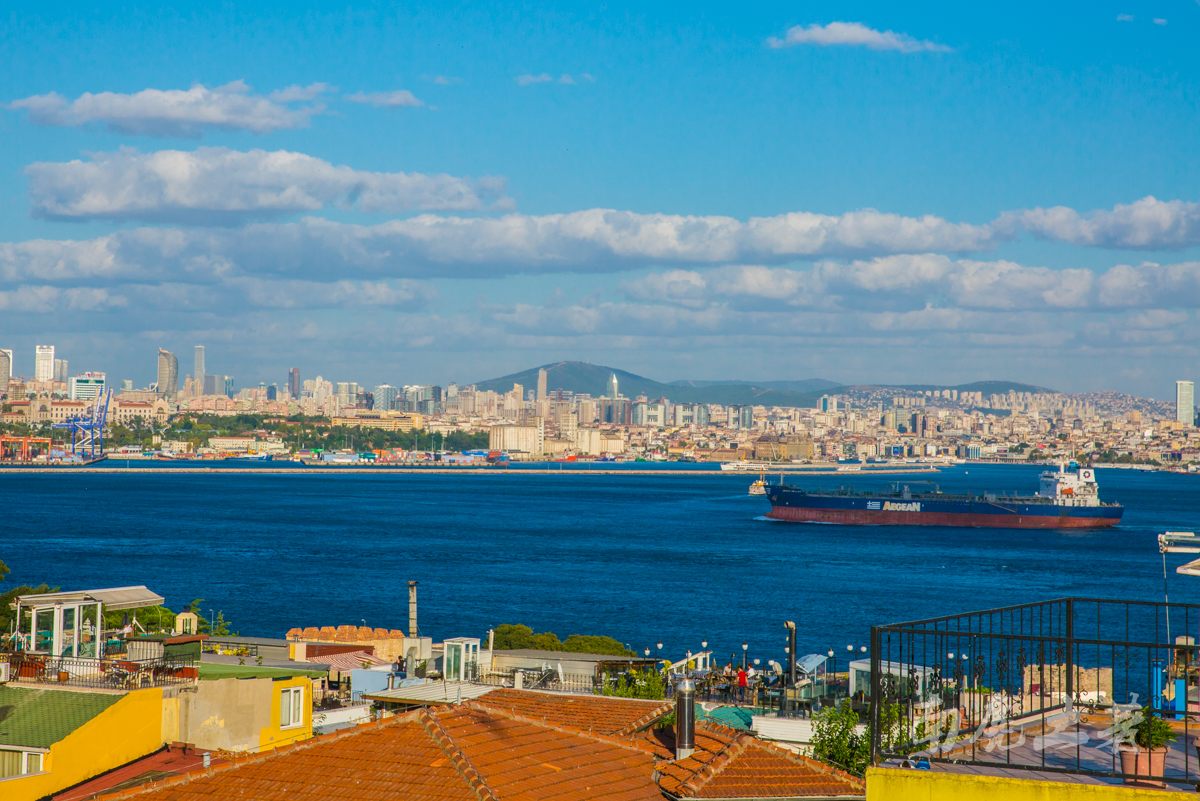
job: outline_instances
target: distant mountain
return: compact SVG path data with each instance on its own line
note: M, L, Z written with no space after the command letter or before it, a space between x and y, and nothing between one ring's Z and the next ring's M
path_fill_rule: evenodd
M547 386L549 390L558 389L600 397L606 393L609 376L616 373L620 393L630 399L642 394L650 398L666 397L673 402L731 405L749 404L771 406L813 407L825 391L839 385L820 379L758 383L737 381L720 382L686 381L663 383L615 368L581 362L559 362L542 366L547 370ZM476 383L477 389L501 392L510 392L514 383L520 384L527 390L536 388L539 368L535 367L521 372Z

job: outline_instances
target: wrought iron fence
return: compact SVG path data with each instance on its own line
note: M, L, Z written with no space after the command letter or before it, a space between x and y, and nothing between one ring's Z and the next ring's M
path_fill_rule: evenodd
M130 690L148 687L161 687L194 683L198 677L198 663L191 660L160 658L145 660L106 659L59 657L18 652L0 655L0 660L9 662L9 679L15 683L38 684L77 688Z
M1196 785L1200 775L1192 740L1200 713L1200 663L1197 658L1200 635L1200 605L1069 598L871 628L870 670L859 664L850 666L849 694L858 703L869 703L872 762L919 757L935 761ZM1152 717L1164 722L1165 747L1153 753L1133 748L1138 729L1150 727Z

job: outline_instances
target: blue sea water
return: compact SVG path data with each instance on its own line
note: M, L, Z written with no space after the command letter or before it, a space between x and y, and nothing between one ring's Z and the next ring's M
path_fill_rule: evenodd
M869 626L1066 596L1162 600L1164 578L1154 536L1164 530L1200 530L1200 476L1100 469L1101 496L1127 506L1119 528L1093 531L1043 531L787 524L762 520L767 501L748 495L749 475L597 475L582 471L503 471L460 475L198 474L176 475L130 470L128 474L0 474L0 556L13 571L6 584L48 582L70 590L146 583L177 609L196 598L223 612L241 635L282 636L292 626L358 624L407 629L407 581L420 581L420 630L436 638L483 635L493 625L518 622L565 636L572 633L609 634L639 650L663 642L663 655L675 657L707 640L720 654L740 654L745 641L751 657L782 659L785 620L797 620L801 652L868 644ZM929 476L945 490L1034 491L1040 467L975 465ZM1173 573L1185 557L1168 556L1171 601L1200 602L1200 581ZM805 487L883 484L911 479L830 476L787 479Z

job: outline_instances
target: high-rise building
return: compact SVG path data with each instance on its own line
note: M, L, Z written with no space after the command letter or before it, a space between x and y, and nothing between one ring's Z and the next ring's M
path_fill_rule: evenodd
M212 396L220 394L223 390L223 377L212 374L207 374L203 376L203 380L201 384L202 388L202 394L206 396Z
M54 381L59 382L67 382L69 375L68 360L64 359L54 359Z
M1187 427L1192 427L1195 423L1194 382L1190 381L1176 381L1176 420Z
M13 370L12 365L13 357L13 353L11 349L0 349L0 392L6 392L8 387L9 380L11 379Z
M160 347L158 353L157 378L157 389L167 400L174 400L178 390L178 360L174 354Z
M205 361L205 346L201 345L196 345L194 351L195 351L194 360L194 381L199 387L203 387L205 383L206 368Z
M294 367L289 370L288 387L290 398L297 401L300 398L301 390L300 368Z
M615 399L615 398L619 397L618 388L618 380L613 372L608 380L606 397Z
M52 381L54 378L54 346L36 345L35 352L35 360L34 381L41 382Z
M89 401L94 400L104 393L105 388L106 374L102 372L87 372L69 379L69 396L71 400L80 401Z
M375 387L373 394L373 404L372 408L377 411L382 410L390 410L394 409L396 400L399 394L399 390L395 387L390 385L385 384Z
M223 387L224 385L224 394L228 397L233 398L235 391L234 380L234 376L224 376Z
M538 372L537 395L537 401L545 401L547 397L547 370L541 367Z

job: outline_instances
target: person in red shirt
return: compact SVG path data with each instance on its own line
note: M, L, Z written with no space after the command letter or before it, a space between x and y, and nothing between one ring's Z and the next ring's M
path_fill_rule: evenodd
M740 699L744 703L748 681L747 673L744 667L738 669L737 676Z

